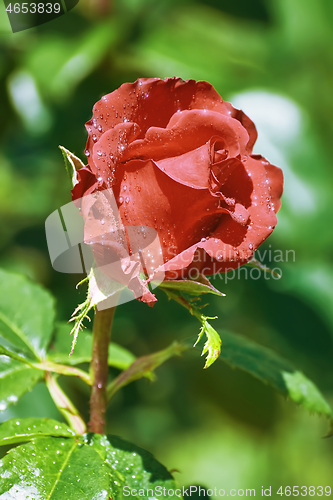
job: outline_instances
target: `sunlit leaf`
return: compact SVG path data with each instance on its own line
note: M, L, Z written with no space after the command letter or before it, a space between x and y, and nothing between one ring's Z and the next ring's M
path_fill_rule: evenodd
M8 420L0 425L0 446L16 443L20 443L25 441L29 441L37 437L48 436L73 437L75 433L64 424L52 419L42 418L13 418Z
M253 342L244 337L225 331L221 331L221 336L223 340L223 347L219 359L233 367L241 369L249 373L263 382L269 385L313 413L320 414L332 419L332 410L319 390L307 377L295 369L292 364L269 349Z
M159 490L165 488L167 493L163 498L175 498L175 495L169 495L168 490L175 490L176 486L172 477L165 467L155 460L151 454L117 437L100 435L86 435L80 438L41 437L11 450L0 462L0 475L2 479L0 486L0 498L18 500L22 498L29 499L68 500L100 500L107 499L122 500L127 490L130 495L132 490L144 489L143 494L139 496L146 499L156 496Z
M32 368L16 360L9 358L8 356L0 355L0 410L4 410L9 406L17 402L18 399L24 394L32 389L43 376L43 371Z

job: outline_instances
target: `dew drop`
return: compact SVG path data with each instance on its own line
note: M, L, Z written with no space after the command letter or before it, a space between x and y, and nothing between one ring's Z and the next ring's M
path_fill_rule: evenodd
M99 157L103 155L103 152L99 150L98 149L97 154Z

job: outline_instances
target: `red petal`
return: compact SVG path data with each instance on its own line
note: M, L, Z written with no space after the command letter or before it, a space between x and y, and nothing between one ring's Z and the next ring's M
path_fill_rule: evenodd
M125 153L124 158L129 159L137 158L159 160L180 155L198 148L210 140L213 136L217 136L221 138L225 144L230 156L237 156L240 152L245 152L245 148L248 141L248 135L245 129L234 119L214 111L204 110L191 110L177 113L172 117L166 128L151 127L147 132L144 139L135 141L131 143Z
M224 103L221 97L209 83L202 81L197 82L193 80L184 81L179 78L173 78L162 80L156 79L140 79L133 83L126 83L113 92L105 96L93 106L93 118L85 124L89 135L86 148L91 154L94 145L105 131L110 129L123 122L134 122L138 124L142 132L142 138L149 127L160 127L165 128L173 115L178 111L194 109L205 109L212 110L225 115L230 115L231 111ZM92 159L89 157L89 164L92 165Z

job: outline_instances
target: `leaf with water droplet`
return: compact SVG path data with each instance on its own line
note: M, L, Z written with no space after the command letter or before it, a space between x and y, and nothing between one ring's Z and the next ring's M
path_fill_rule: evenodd
M16 443L20 443L24 441L30 441L38 437L44 436L73 437L75 433L65 424L52 419L42 418L13 418L8 420L0 425L0 446Z
M0 484L0 498L23 498L22 493L27 498L58 500L70 499L75 500L96 500L105 499L122 500L124 496L124 490L126 486L129 492L133 489L144 489L147 494L141 497L147 499L152 496L147 490L152 489L157 492L165 488L166 492L176 489L176 485L170 473L148 452L118 437L93 434L75 438L39 437L27 444L11 449L7 455L3 458L0 473L2 480ZM179 497L167 495L163 498L170 499ZM32 491L33 495L29 496Z
M32 389L43 376L43 371L32 368L16 360L10 358L4 355L0 355L0 411L5 409L9 406L16 403L21 396Z

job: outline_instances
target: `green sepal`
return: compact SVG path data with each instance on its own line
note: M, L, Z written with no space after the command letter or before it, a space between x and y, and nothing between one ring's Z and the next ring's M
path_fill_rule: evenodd
M166 280L162 282L158 287L162 289L167 292L167 290L172 290L185 293L196 296L209 293L220 296L225 296L225 294L216 289L207 278L203 275L199 275L197 279L193 280Z
M73 187L78 183L76 171L80 169L85 166L83 162L81 160L68 150L62 146L58 145L62 153L64 159L66 170L71 181L72 187Z

